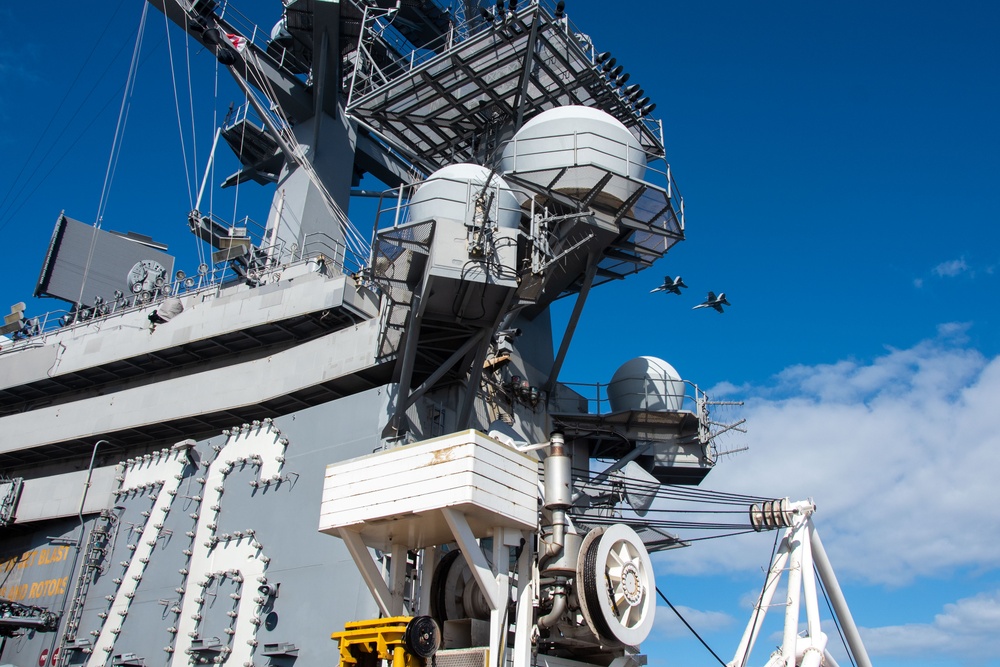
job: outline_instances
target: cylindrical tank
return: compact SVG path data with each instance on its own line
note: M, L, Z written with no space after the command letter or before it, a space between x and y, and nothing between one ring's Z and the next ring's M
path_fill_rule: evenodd
M607 394L612 412L630 410L679 411L682 406L685 389L684 384L676 370L666 361L654 357L642 356L627 361L615 372L607 388Z
M441 168L435 172L422 184L418 186L410 202L409 218L412 222L430 219L455 221L463 223L471 222L477 218L477 206L488 206L490 219L494 221L502 228L516 229L519 225L521 212L518 200L506 182L497 174L490 175L490 170L484 166L467 163L460 163ZM484 209L478 212L480 218L485 213Z
M557 178L554 190L573 196L587 194L608 172L631 180L611 179L594 202L613 205L622 203L638 186L631 181L642 181L646 170L646 155L639 142L626 126L602 110L583 106L571 105L551 109L536 116L522 126L504 148L498 170L505 174L517 174L519 178L545 185ZM570 168L560 175L563 168Z

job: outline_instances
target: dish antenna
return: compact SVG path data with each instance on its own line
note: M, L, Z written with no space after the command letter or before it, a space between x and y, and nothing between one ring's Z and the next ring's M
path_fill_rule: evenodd
M625 490L625 500L634 511L640 516L645 516L656 497L661 483L656 478L635 461L630 461L620 470L615 472L614 476L622 482Z

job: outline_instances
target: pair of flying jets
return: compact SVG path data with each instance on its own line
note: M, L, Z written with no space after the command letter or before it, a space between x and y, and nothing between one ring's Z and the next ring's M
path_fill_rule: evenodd
M708 308L712 308L720 313L724 312L723 307L732 305L726 299L725 293L720 293L717 297L714 292L709 291L707 297L706 301L693 307L693 309ZM681 295L681 288L687 288L683 281L681 275L671 280L670 276L665 276L663 284L653 289L650 293L661 292L661 291Z

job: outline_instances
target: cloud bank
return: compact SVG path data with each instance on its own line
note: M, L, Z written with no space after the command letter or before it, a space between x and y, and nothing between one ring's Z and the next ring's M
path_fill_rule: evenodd
M994 509L1000 498L994 476L1000 468L1000 358L988 359L965 344L963 324L941 326L939 336L908 349L889 349L883 356L867 362L847 361L815 366L795 366L780 372L767 386L738 388L747 401L744 414L748 419L750 452L722 460L703 485L709 488L776 497L813 498L817 505L816 523L840 579L901 586L917 577L944 574L962 567L996 568L996 545L1000 543L1000 514ZM773 536L753 535L725 540L710 540L657 558L660 568L690 574L758 569L768 560ZM729 385L718 390L737 391Z
M947 655L968 660L995 658L1000 652L1000 591L994 591L967 598L945 605L942 611L929 623L899 625L861 630L866 647L872 656L892 656L920 658L929 653Z

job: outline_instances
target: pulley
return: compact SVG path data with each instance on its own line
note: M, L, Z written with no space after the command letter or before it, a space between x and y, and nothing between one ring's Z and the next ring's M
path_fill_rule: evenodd
M417 616L408 622L403 635L403 642L407 651L421 658L427 659L433 656L437 651L441 641L441 632L436 622L429 616Z
M645 640L652 628L655 614L655 582L650 558L643 542L633 529L623 524L616 524L593 530L584 538L578 561L576 581L577 593L584 618L593 633L609 646L635 646Z
M750 523L755 531L772 530L779 528L786 528L791 526L794 518L794 512L789 509L789 503L787 498L764 501L759 505L755 503L750 507L749 512Z

